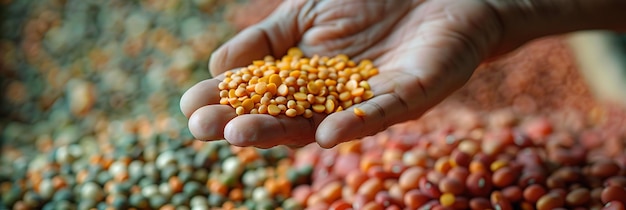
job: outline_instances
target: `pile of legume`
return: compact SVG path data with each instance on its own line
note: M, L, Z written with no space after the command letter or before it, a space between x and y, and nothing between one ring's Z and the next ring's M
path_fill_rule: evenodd
M300 158L296 158L296 162L313 162L315 166L312 175L312 184L297 186L293 191L292 197L309 209L519 209L623 209L626 202L626 157L624 153L613 155L595 153L599 149L582 146L578 141L592 141L586 137L576 138L565 131L554 128L552 123L540 117L518 126L487 127L479 126L468 129L439 128L425 133L416 134L415 129L421 123L409 123L373 137L342 144L331 150L322 150L312 147ZM460 114L447 109L450 115Z
M224 80L219 83L220 97L220 104L232 106L238 115L245 114L264 114L277 115L284 114L289 117L302 116L309 118L315 113L324 113L328 114L341 111L355 104L359 103L374 97L367 79L379 73L370 60L362 60L358 64L345 55L339 55L332 57L314 55L310 58L305 58L299 48L291 48L285 56L278 60L269 55L262 60L255 61L250 65L233 72L226 72ZM355 110L355 114L359 115L359 110Z

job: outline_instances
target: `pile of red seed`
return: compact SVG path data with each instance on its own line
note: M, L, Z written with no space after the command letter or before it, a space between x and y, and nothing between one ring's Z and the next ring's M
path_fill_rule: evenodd
M489 128L480 126L469 129L439 129L419 134L412 130L420 123L409 123L373 137L343 144L332 150L323 150L313 147L302 149L296 159L296 164L314 163L313 182L309 185L297 186L293 191L292 197L311 209L523 209L623 209L626 202L626 154L613 156L598 155L580 144L581 139L557 130L545 118L538 118L518 126Z

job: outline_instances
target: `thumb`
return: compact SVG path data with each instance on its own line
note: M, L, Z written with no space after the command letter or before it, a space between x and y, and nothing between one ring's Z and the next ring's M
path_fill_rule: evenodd
M309 28L312 24L313 16L313 10L316 1L298 0L290 0L283 3L267 18L261 22L244 30L216 50L211 56L209 63L209 69L212 75L215 76L237 67L245 66L255 60L261 59L268 54L277 57L285 54L287 50L297 44L305 30Z

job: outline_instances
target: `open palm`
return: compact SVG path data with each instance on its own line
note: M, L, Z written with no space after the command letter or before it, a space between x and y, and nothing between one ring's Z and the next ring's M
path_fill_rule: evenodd
M242 146L271 147L277 145L302 145L317 141L322 147L331 147L342 142L377 133L396 123L417 118L465 83L477 65L495 50L501 35L501 29L495 13L488 4L480 0L470 1L438 0L431 1L403 0L344 0L340 1L326 0L313 1L291 0L285 2L266 20L243 31L215 52L210 61L211 74L219 76L202 81L188 90L181 99L181 109L189 119L189 129L195 137L202 140L226 139L232 144ZM371 59L380 70L380 74L368 80L376 97L356 106L367 112L364 118L355 116L350 109L328 115L317 114L312 118L260 115L236 115L233 107L219 104L219 92L217 86L225 71L248 65L252 60L261 59L266 55L282 56L292 46L299 46L306 56L346 54L356 60Z

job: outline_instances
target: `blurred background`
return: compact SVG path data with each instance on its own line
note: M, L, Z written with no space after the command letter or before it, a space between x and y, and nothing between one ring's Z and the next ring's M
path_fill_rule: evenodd
M195 141L188 131L186 119L179 111L178 101L185 90L197 82L210 77L207 68L208 58L214 49L244 28L264 18L281 0L116 0L104 1L88 0L0 0L1 9L0 50L0 84L2 95L0 114L0 192L1 196L0 207L21 209L74 207L85 208L119 205L125 207L142 205L157 208L169 203L190 205L188 200L199 194L214 206L221 206L232 195L208 194L223 189L209 184L212 177L232 185L226 172L244 167L248 171L260 167L295 168L290 178L291 184L304 183L311 172L301 167L295 167L293 150L281 147L265 150L252 149L259 161L244 166L240 163L243 149L231 147L223 142L204 143ZM613 153L623 153L626 122L623 106L610 101L620 101L626 92L623 81L613 82L611 100L598 100L596 83L606 83L606 79L591 78L607 66L605 62L593 65L576 57L588 57L580 43L589 43L589 39L558 36L534 41L521 49L499 60L482 65L466 86L420 120L401 126L415 126L415 130L428 132L445 123L461 128L466 115L493 123L498 117L511 116L521 123L528 119L542 118L555 122L555 127L576 133L590 133L608 141ZM130 192L141 191L132 186L152 189L166 182L172 186L155 189L159 193L142 192L143 197L115 194L111 181L133 180L131 184L119 184L119 188ZM182 179L184 187L169 183L171 175ZM623 78L624 71L612 71L612 75L604 78ZM230 157L239 157L236 167L226 163ZM242 196L252 196L254 190L243 190ZM610 69L623 69L624 65L618 63ZM614 52L601 57L606 58L619 53ZM175 198L176 192L188 193ZM619 41L607 46L619 46ZM127 177L116 177L120 172Z

